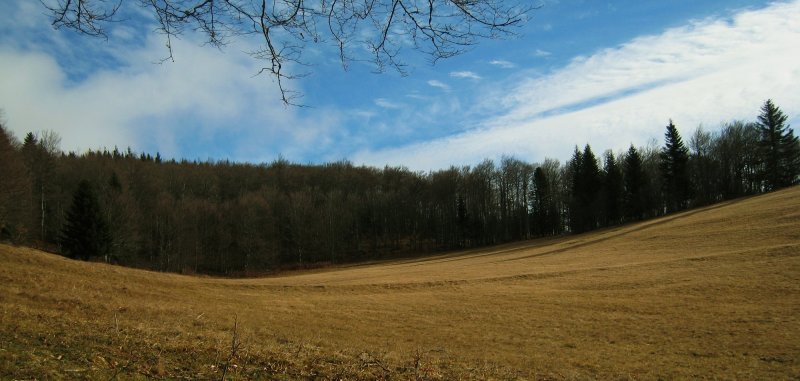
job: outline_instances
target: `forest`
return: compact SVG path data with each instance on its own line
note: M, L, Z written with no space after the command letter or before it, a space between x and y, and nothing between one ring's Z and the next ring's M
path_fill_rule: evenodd
M80 153L60 151L60 137L52 131L30 132L21 141L5 126L0 126L0 241L37 247L73 258L106 262L161 271L236 276L252 276L282 270L419 255L585 231L637 221L687 209L794 185L800 181L800 142L786 122L787 116L771 101L766 101L755 121L730 121L711 133L700 127L685 141L671 120L666 127L663 145L654 142L620 152L595 153L590 144L576 150L566 163L551 159L531 164L507 155L497 162L488 159L476 165L418 173L403 167L372 168L343 161L319 165L301 165L282 159L262 164L177 160L114 148Z

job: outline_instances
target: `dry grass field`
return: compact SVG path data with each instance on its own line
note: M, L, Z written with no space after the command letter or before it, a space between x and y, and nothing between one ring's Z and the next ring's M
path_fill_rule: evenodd
M149 378L236 379L649 379L800 379L800 186L785 191L730 202L650 221L591 233L426 258L353 266L258 279L233 280L163 274L71 260L25 248L0 246L0 379L145 379Z

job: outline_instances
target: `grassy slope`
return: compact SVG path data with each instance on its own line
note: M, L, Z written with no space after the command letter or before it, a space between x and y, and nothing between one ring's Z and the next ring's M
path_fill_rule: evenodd
M684 379L707 378L738 379L784 379L800 377L800 187L595 233L433 257L259 279L229 280L163 274L74 261L28 249L0 245L0 378L133 378L158 377L221 378L223 367L235 378L308 378L478 379L493 378L582 379L587 378ZM241 345L231 359L231 343L234 320Z

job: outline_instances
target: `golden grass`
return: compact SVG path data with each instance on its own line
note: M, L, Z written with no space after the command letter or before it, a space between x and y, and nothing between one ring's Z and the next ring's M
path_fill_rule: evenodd
M0 378L60 378L121 379L150 377L220 379L224 370L233 378L300 379L780 379L800 378L800 186L787 190L589 234L534 241L423 259L405 260L256 279L233 280L163 274L71 260L33 250L0 245ZM234 320L241 345L230 357Z

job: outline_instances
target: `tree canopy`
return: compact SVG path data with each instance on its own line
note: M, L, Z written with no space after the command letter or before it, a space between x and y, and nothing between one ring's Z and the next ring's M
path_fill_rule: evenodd
M483 161L473 166L454 167L428 172L414 172L402 167L371 168L343 161L319 165L300 165L281 159L265 164L235 164L228 162L178 161L153 154L114 149L65 154L57 148L58 137L52 133L29 134L21 145L9 131L0 127L0 240L43 247L76 258L109 257L122 264L165 271L235 275L258 274L283 268L363 261L490 245L533 237L574 233L641 220L680 210L774 189L772 179L789 179L792 168L782 169L777 177L767 172L768 151L760 124L734 121L713 132L697 128L692 139L690 157L673 122L668 126L663 145L630 146L626 151L596 156L588 143L582 150L576 146L572 160L564 164L551 158L534 164L512 157ZM786 145L798 141L785 123L773 123ZM695 192L677 193L679 182L670 177L679 175ZM760 119L782 121L775 107ZM789 159L780 159L781 166L791 164Z
M403 73L406 65L401 56L404 47L410 47L426 54L433 61L458 55L482 39L493 39L512 35L514 27L526 22L527 14L536 6L527 1L505 0L282 0L275 1L226 0L143 0L135 2L158 21L158 31L166 37L167 60L173 57L172 39L191 31L200 31L210 45L221 48L235 38L257 37L261 42L260 47L248 53L263 63L261 72L270 74L276 79L285 103L292 103L297 94L287 89L283 81L304 75L287 68L292 63L305 65L304 52L308 44L326 44L334 47L344 68L353 60L371 61L379 72L389 67ZM108 38L107 27L110 23L122 21L118 15L122 7L132 6L130 1L82 0L42 0L56 28L67 28L89 36Z

